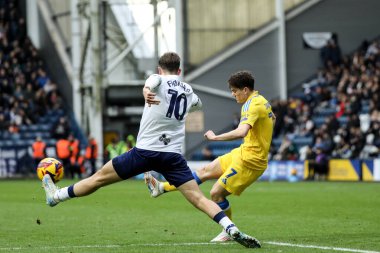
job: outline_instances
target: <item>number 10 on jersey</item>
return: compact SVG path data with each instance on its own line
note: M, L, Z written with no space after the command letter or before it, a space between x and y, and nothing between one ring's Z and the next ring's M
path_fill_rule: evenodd
M170 104L168 110L166 114L166 117L171 118L174 111L174 115L177 120L182 120L186 112L187 106L187 99L185 94L183 93L178 96L178 92L177 90L169 89L167 93L171 95ZM181 102L183 105L183 108L179 108L181 107ZM183 99L183 103L182 102Z

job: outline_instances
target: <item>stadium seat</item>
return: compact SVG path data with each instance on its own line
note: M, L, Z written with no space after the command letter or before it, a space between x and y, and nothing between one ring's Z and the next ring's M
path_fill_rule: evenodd
M38 131L39 128L38 125L29 125L28 128L29 131Z
M55 147L57 141L54 139L48 139L46 140L45 141L46 145L49 146Z
M348 121L348 117L346 116L342 116L338 118L338 120L341 126L342 125L346 125Z
M4 131L2 134L2 139L5 140L11 139L11 133L7 132L9 131Z
M315 111L315 115L318 116L328 116L336 113L336 109L334 108L319 108L319 109Z
M208 145L211 150L218 149L228 149L230 150L235 148L241 145L242 141L240 140L236 140L238 141L228 141L212 142Z
M203 155L201 151L199 151L201 150L197 151L191 156L191 160L195 161L199 161L203 160Z
M29 144L27 140L21 139L17 140L13 140L15 141L13 142L15 147L23 148L28 147Z
M35 139L36 137L35 133L34 132L26 131L21 133L21 138L26 139Z
M230 152L232 150L230 149L213 149L212 151L213 155L217 157L217 156L221 156L225 154Z
M368 105L362 105L361 112L362 114L366 114L370 113L370 106Z
M325 116L315 116L317 117L313 117L313 119L312 119L316 127L318 127L322 125L324 122L325 124L326 118Z
M24 132L29 130L27 129L29 129L27 125L21 125L19 128L20 132Z
M292 142L299 148L300 148L307 145L312 145L313 141L313 137L295 137Z
M272 139L272 145L273 145L277 148L279 148L281 146L283 138L276 138Z

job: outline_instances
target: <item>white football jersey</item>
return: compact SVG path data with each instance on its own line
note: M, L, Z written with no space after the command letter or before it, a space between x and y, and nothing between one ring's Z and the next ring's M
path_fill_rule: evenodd
M156 93L155 99L160 101L160 105L151 105L150 108L146 102L141 121L137 140L136 147L142 149L156 151L181 153L181 147L184 141L185 133L185 119L189 112L201 109L202 105L201 101L198 96L194 93L192 87L188 84L181 81L179 76L175 75L160 75L154 74L147 79L145 85L149 87L152 92Z

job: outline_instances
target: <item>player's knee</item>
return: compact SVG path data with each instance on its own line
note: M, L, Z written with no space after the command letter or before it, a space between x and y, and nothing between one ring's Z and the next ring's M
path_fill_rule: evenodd
M217 203L224 201L225 197L225 196L222 195L218 190L213 188L213 190L212 188L210 192L211 200L212 200Z
M202 180L203 179L205 179L206 174L207 176L205 166L203 166L203 167L197 170L196 173L198 177Z
M197 172L196 172L198 176L202 181L203 182L211 179L215 179L218 178L218 175L216 175L214 170L207 165L197 170Z

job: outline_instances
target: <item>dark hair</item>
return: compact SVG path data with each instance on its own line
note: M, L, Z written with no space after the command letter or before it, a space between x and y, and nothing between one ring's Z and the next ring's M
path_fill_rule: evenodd
M255 79L254 78L252 74L248 71L238 71L230 76L228 83L230 88L232 87L240 89L242 89L245 87L249 88L250 90L254 90Z
M161 56L158 62L159 67L170 72L176 72L179 70L180 66L180 58L177 53L171 52L167 52Z

